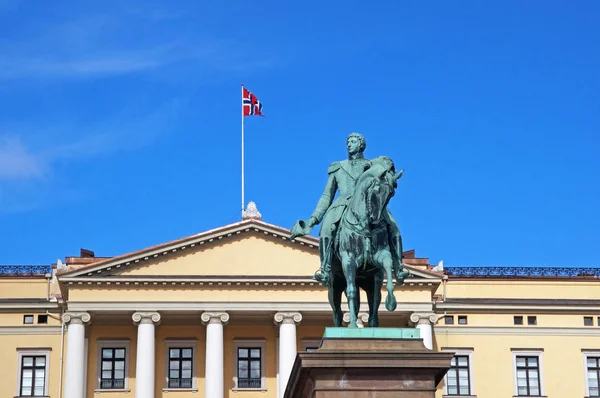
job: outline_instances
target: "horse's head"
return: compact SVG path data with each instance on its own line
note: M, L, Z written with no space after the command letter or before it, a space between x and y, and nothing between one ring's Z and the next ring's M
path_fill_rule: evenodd
M371 167L363 173L357 182L355 194L353 201L357 204L358 201L363 201L365 207L361 206L362 211L367 211L360 218L367 220L369 224L375 225L380 222L383 212L390 200L394 195L397 185L397 181L402 175L402 171L396 174L394 164L390 158L383 156L371 160Z

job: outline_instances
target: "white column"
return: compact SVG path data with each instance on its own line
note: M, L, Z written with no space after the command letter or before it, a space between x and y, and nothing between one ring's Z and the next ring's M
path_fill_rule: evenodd
M279 368L279 392L281 398L284 395L288 381L297 353L296 324L300 323L302 316L300 313L296 312L284 313L280 312L275 314L274 318L275 324L280 324L279 337L279 348L278 352L279 356L278 360Z
M368 327L368 322L369 314L367 313L358 313L357 320L357 327L360 328ZM346 311L343 315L343 322L348 325L350 318L350 313Z
M410 320L414 325L415 323L417 328L420 332L420 336L423 340L425 347L431 350L433 346L432 325L437 321L437 315L432 313L414 313L410 315Z
M223 398L224 394L224 382L223 337L223 328L229 319L229 314L222 312L206 312L201 315L201 322L206 325L206 347L205 370L205 398Z
M135 398L154 398L155 384L155 325L160 323L161 315L157 312L137 312L132 315L133 323L138 325L137 343L136 352L137 350L136 367L136 379Z
M65 374L64 379L65 381L63 398L81 398L84 391L84 376L86 367L85 358L85 326L91 319L90 314L85 312L77 313L68 313L63 314L63 321L67 326L67 338L66 355Z

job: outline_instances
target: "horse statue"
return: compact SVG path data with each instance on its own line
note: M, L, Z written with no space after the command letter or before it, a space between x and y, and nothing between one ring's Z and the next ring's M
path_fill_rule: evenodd
M360 303L360 287L366 292L369 308L369 327L379 327L378 311L381 301L383 281L385 275L387 295L385 303L387 311L394 311L397 306L394 289L393 260L386 226L383 220L383 215L390 200L394 196L398 178L402 177L403 171L395 174L394 164L390 158L383 156L371 160L371 166L356 181L354 193L340 220L333 246L332 265L333 280L328 289L328 298L333 311L334 326L342 327L343 314L341 310L341 302L342 292L347 296L350 317L348 328L357 327L357 320ZM404 278L409 277L409 272L403 270L397 283L402 285Z

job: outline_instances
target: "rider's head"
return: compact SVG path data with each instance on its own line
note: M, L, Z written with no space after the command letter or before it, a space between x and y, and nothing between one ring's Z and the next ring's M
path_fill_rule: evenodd
M349 135L346 142L348 151L351 153L355 151L359 153L363 153L366 147L366 141L362 134L353 132Z

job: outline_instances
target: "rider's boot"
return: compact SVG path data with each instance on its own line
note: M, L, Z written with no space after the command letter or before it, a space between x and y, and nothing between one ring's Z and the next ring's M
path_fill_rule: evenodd
M398 283L402 283L405 278L406 278L407 274L404 269L402 261L402 245L401 238L397 236L393 236L391 239L391 250L393 251L394 255L396 261L393 261L393 270L394 276L397 282Z
M316 272L313 277L316 280L320 282L325 286L329 286L332 280L330 255L331 253L331 243L332 239L329 237L322 237L319 245L320 251L321 265L319 271Z

